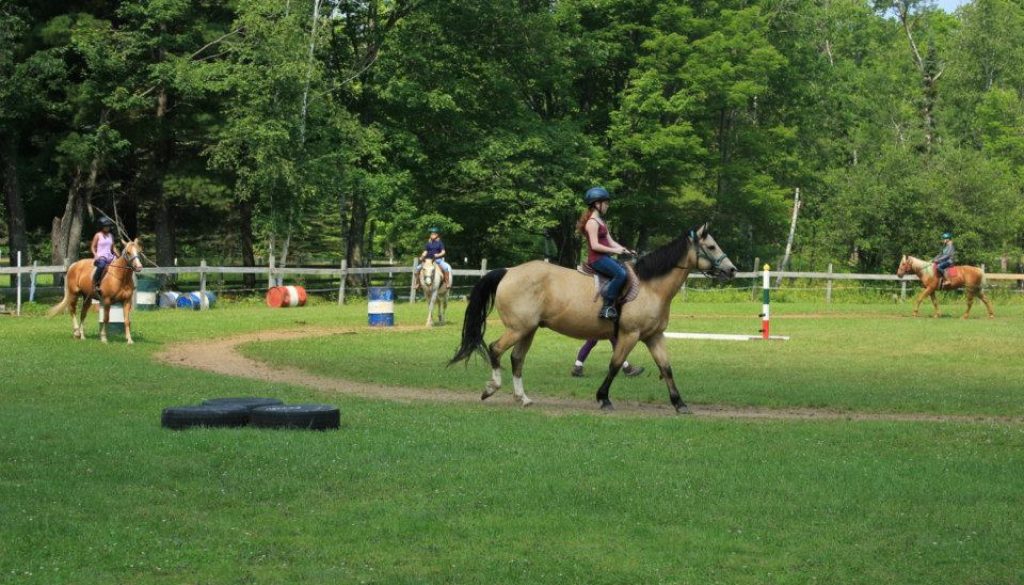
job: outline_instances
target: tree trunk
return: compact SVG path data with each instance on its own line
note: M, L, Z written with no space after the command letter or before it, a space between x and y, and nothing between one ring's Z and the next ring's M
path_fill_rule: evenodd
M240 235L240 243L243 266L248 267L256 267L253 242L252 221L252 203L247 199L241 201L239 206L240 216L240 223L239 227ZM243 282L246 289L254 289L256 284L256 274L243 274Z
M172 143L167 126L167 115L169 98L165 89L160 87L157 97L156 119L157 123L157 141L153 163L152 178L155 195L154 222L154 228L156 239L155 247L157 254L157 261L159 265L168 267L174 265L176 245L173 212L165 192L163 181L163 174L170 160Z
M16 264L17 252L21 252L23 266L31 263L31 258L28 247L24 210L17 168L17 153L15 139L12 134L7 134L0 149L0 172L3 176L3 184L9 241L11 264ZM28 285L28 275L24 275L22 279L23 285ZM12 275L10 281L12 287L16 285L16 277Z
M347 237L347 245L346 258L349 267L363 267L363 250L365 231L367 219L367 211L365 203L360 195L353 195L350 199L350 213ZM358 278L353 277L355 286L361 284Z
M70 264L77 260L80 254L80 246L85 212L95 189L100 162L98 156L94 156L89 169L88 175L84 180L81 166L76 167L68 193L64 214L59 218L55 218L52 234L52 263L59 265Z
M549 235L556 248L555 260L560 266L572 267L579 263L581 248L581 240L576 231L576 218L569 214L563 214L559 219L558 225L548 231Z

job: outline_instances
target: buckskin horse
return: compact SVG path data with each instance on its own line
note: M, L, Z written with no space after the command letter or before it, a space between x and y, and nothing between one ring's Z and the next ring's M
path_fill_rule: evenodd
M109 322L110 306L116 302L122 302L124 310L126 342L132 344L130 321L135 285L132 274L143 269L140 259L142 249L138 239L131 241L122 241L122 254L107 266L106 273L101 280L99 294L103 318L100 328L100 338L102 342L107 343L107 326ZM82 259L72 264L68 269L65 280L65 293L62 301L47 313L51 317L67 309L71 311L74 339L85 339L84 322L95 295L92 278L93 272L93 259ZM80 296L83 301L80 317L77 313L77 304Z
M596 395L602 410L612 410L609 390L624 361L636 344L641 341L647 346L667 385L671 402L678 413L690 413L689 408L682 399L675 383L663 334L668 324L670 304L691 270L696 269L722 280L733 278L737 269L716 243L705 224L639 259L634 268L640 283L636 299L623 305L617 323L597 318L601 302L595 291L593 279L575 270L537 261L487 272L471 293L464 320L461 345L448 365L467 360L475 351L487 357L493 371L481 398L487 399L500 389L502 382L500 359L504 352L512 348L513 387L515 399L526 407L533 402L525 393L522 378L523 364L537 330L542 327L579 339L607 339L618 336L607 374ZM493 306L497 308L505 330L499 339L485 347L484 335L487 317Z
M974 296L978 296L986 306L989 318L994 318L993 308L983 290L984 274L982 270L974 266L962 265L955 266L955 270L947 269L947 285L940 288L940 279L932 262L907 255L903 255L897 271L897 276L902 277L908 273L914 273L922 283L923 290L914 300L913 316L917 317L919 313L919 307L925 296L929 296L934 307L933 317L940 317L939 307L935 294L937 290L955 290L961 288L965 288L967 307L962 319L968 319L974 300Z

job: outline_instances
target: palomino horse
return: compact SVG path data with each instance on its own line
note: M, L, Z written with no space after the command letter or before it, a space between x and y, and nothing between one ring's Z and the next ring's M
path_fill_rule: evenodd
M597 318L602 301L596 297L593 279L574 270L539 261L534 261L507 269L497 269L486 274L472 291L463 326L461 345L450 363L467 360L475 350L489 358L493 373L482 395L485 400L499 390L502 383L500 356L512 347L513 387L515 397L524 407L532 403L523 390L522 372L524 361L538 328L546 327L562 334L581 339L607 339L618 335L607 375L595 396L603 409L610 410L609 389L627 356L638 342L646 344L668 387L671 402L679 414L689 412L676 387L663 333L668 324L670 303L693 268L724 280L734 277L737 269L718 246L705 225L640 258L634 265L640 284L637 298L622 306L618 323ZM506 329L498 340L485 347L484 337L487 314L496 305Z
M116 302L122 302L124 310L126 342L132 344L130 321L135 285L131 273L141 271L143 267L140 260L142 249L138 239L128 242L122 241L123 253L110 264L100 284L100 294L103 313L103 321L100 327L100 337L102 342L107 343L107 326L109 322L110 306ZM69 266L65 280L65 292L63 300L49 311L49 316L53 316L69 308L72 315L74 338L85 339L84 322L94 294L92 277L94 269L93 259L82 259ZM76 313L78 300L81 295L83 302L80 316Z
M925 296L929 296L934 306L934 317L940 317L939 307L935 294L939 287L940 280L937 275L932 262L907 255L903 255L896 275L902 278L906 273L914 273L920 280L924 288L914 301L913 315L918 317L919 307ZM940 290L953 290L961 288L965 288L967 299L967 309L961 318L968 319L976 295L980 298L987 308L989 318L994 318L994 313L990 302L982 288L984 277L982 270L973 266L961 265L956 267L956 274L951 277L947 276L947 283Z
M449 290L445 285L443 270L432 258L425 258L421 266L420 279L425 295L429 300L429 306L426 326L434 326L433 316L436 303L438 311L438 319L437 324L444 326Z

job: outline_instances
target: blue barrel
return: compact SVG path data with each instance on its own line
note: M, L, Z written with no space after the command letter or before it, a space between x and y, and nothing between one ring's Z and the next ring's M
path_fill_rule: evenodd
M177 300L177 307L180 309L189 309L198 310L202 308L210 308L214 305L216 298L212 292L207 291L204 298L200 292L196 292L182 293Z
M394 325L394 301L395 297L394 290L388 287L369 287L368 310L368 325L375 326L389 327Z

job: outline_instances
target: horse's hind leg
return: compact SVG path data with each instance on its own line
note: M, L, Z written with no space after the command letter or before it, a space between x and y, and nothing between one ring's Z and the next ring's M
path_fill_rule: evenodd
M966 290L966 310L961 319L968 319L974 302L975 293L974 289L968 287Z
M668 352L664 342L664 337L661 333L645 341L645 342L655 362L658 366L662 377L665 381L668 387L671 402L678 414L690 414L691 412L689 408L682 399L674 380L673 373L669 360Z
M487 383L481 397L482 400L485 400L500 390L502 383L502 377L500 359L503 353L518 342L522 334L511 329L507 329L500 338L491 344L488 348L488 355L492 369L492 374L491 378Z
M526 354L529 350L535 336L536 330L535 330L523 336L513 349L511 359L513 371L513 384L514 396L524 407L530 405L533 401L527 397L524 390L522 376L522 372Z
M990 319L995 317L992 305L982 289L979 287L978 293L979 297L985 305Z
M937 299L936 294L934 290L932 290L929 295L933 305L934 310L933 314L933 318L937 318L941 316L939 306Z

